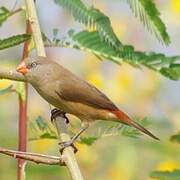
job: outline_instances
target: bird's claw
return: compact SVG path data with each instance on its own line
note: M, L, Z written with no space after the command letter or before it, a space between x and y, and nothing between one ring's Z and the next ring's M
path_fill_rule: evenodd
M73 149L75 154L78 150L73 143L73 142L71 139L70 141L60 142L59 145L61 146L60 151L61 155L63 153L64 149L71 146Z
M51 111L51 121L52 123L54 119L59 116L65 118L66 120L66 124L70 123L69 122L69 121L65 114L67 114L65 112L59 109L55 108Z

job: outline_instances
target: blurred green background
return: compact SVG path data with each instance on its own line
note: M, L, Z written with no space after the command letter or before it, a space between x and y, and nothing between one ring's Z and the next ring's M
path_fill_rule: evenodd
M49 57L54 58L60 63L81 77L94 84L106 94L122 109L128 112L131 116L148 117L152 123L148 128L162 140L157 142L144 135L139 138L131 138L121 135L104 137L97 140L93 145L89 146L83 144L77 143L78 150L77 157L81 169L85 179L90 180L94 179L99 180L150 180L149 173L154 170L172 170L180 168L180 145L169 141L171 135L177 133L180 129L180 83L177 81L171 81L152 71L145 68L141 69L136 69L126 64L119 66L110 62L106 61L101 62L93 55L75 50L62 48L45 48ZM171 45L167 47L161 45L157 41L132 14L127 4L119 0L111 1L89 1L90 5L94 4L98 8L105 12L111 19L113 27L118 36L124 44L132 44L138 50L144 50L161 52L167 55L175 55L180 54L180 43L179 39L180 25L180 0L157 0L155 1L162 15L162 18L166 25L172 41ZM0 131L0 146L12 149L17 149L18 109L18 99L16 94L12 93L0 96L0 118L1 122ZM52 28L59 28L62 35L72 26L78 29L80 25L74 22L71 16L61 8L56 5L50 0L37 0L37 8L41 26L46 34L52 38ZM27 180L42 180L57 179L66 180L71 179L65 167L38 165L29 162L26 169L27 175ZM29 85L28 112L28 120L33 123L37 117L41 116L48 121L50 116L49 105ZM25 29L25 17L21 14L17 14L9 19L0 29L0 38L6 37L15 34L24 33ZM58 140L44 140L28 141L28 151L58 155ZM15 68L18 63L22 53L22 45L20 46L0 51L0 68L7 67ZM5 180L16 179L16 160L0 154L0 180ZM12 9L14 5L15 1L0 0L0 5ZM73 131L77 131L80 121L71 116L71 120ZM13 83L7 80L0 80L0 90ZM98 131L97 123L93 124L89 130L89 134L96 134ZM23 1L17 1L16 7L22 5ZM29 139L34 135L29 129ZM108 127L108 123L104 122L105 126Z

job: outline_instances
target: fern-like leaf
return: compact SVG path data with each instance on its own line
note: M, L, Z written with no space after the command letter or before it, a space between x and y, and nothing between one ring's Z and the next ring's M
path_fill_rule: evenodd
M10 15L10 11L6 8L4 7L0 7L0 26L2 26L3 22L7 21L6 20Z
M171 142L175 142L180 144L180 132L178 132L178 133L171 136L170 139Z
M127 62L132 65L137 66L143 65L154 70L158 71L163 75L169 78L174 80L178 80L180 77L180 56L176 56L168 57L163 54L152 52L145 52L135 51L134 47L129 45L124 45L122 50L115 50L107 45L107 44L101 42L101 40L97 32L93 32L83 31L72 36L73 41L77 42L76 46L79 46L79 49L83 48L84 49L101 57L104 58L111 60L117 63L121 63L123 61Z
M94 54L102 59L107 59L119 64L124 61L136 67L140 67L142 65L157 71L161 73L163 75L173 80L177 80L180 79L180 56L176 56L168 57L163 54L152 52L145 52L135 51L134 47L129 45L124 45L122 49L123 50L117 50L113 48L106 43L102 42L98 32L94 32L82 31L82 32L71 34L70 39L71 37L72 41L69 41L59 40L57 45L62 46L69 47L86 51L90 52Z
M24 42L25 41L30 39L31 35L25 34L20 34L22 35L17 35L10 37L9 37L5 39L0 40L0 50L12 47L20 44Z
M150 177L156 180L179 180L180 178L180 169L176 169L172 171L155 171L151 172Z
M36 121L30 121L28 125L29 126L29 130L30 138L27 140L32 141L42 139L57 139L57 137L56 132L52 129L51 124L46 121L42 116L38 116L35 120Z
M56 3L66 9L69 10L75 19L77 21L85 25L90 28L93 28L97 30L102 40L106 42L116 49L121 49L122 45L121 43L115 34L112 28L111 23L108 17L104 15L101 11L92 7L91 8L87 8L83 3L81 0L54 0L55 2Z
M170 42L170 39L168 33L166 32L166 28L164 24L160 18L160 14L153 1L154 0L126 0L135 16L139 18L144 25L150 32L154 33L157 39L161 42L166 44L167 46Z
M0 95L2 95L12 92L13 85L12 84L7 87L3 89L0 89Z

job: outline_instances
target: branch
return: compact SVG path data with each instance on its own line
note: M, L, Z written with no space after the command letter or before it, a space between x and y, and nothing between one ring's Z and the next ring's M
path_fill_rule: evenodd
M31 25L33 37L35 44L38 56L46 56L46 55L43 42L41 33L39 24L37 15L35 5L34 0L26 0L26 5L28 17L29 21Z
M18 81L22 81L25 82L26 80L25 76L23 76L23 75L19 73L14 70L11 70L3 68L4 69L0 68L0 79L6 79Z
M38 56L46 56L44 46L40 29L36 11L34 0L26 0L26 4L29 20L31 24L33 37L35 43ZM64 156L65 162L71 174L72 179L75 180L83 180L81 173L79 168L73 151L71 147L65 148L62 154ZM63 118L59 117L55 122L58 133L60 137L61 141L65 141L70 140L70 138L67 132L67 129L65 121Z
M0 153L16 158L18 158L26 160L39 164L42 163L40 164L53 165L59 165L63 166L65 165L64 163L64 159L59 157L47 155L44 155L36 153L31 153L19 151L10 150L5 148L0 147Z
M83 180L83 178L80 170L77 163L76 158L74 154L74 149L70 146L64 149L62 153L64 156L65 157L64 160L65 163L69 169L70 172L73 180ZM67 120L66 118L59 116L54 119L54 123L58 132L60 141L62 142L69 141L71 140L67 131L67 123L66 125Z

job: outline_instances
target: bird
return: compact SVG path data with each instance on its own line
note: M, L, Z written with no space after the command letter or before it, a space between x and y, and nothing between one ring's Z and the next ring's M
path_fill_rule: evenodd
M159 138L154 135L149 131L139 124L130 118L126 113L121 110L102 92L94 86L74 74L67 69L62 66L55 61L47 57L36 56L38 57L30 57L26 58L17 66L16 71L24 75L26 79L46 101L62 112L74 115L80 119L83 123L83 125L79 132L72 138L70 142L64 142L64 146L70 146L80 135L83 132L88 128L90 124L96 120L115 121L126 125L131 126L139 130L154 139L159 140Z

